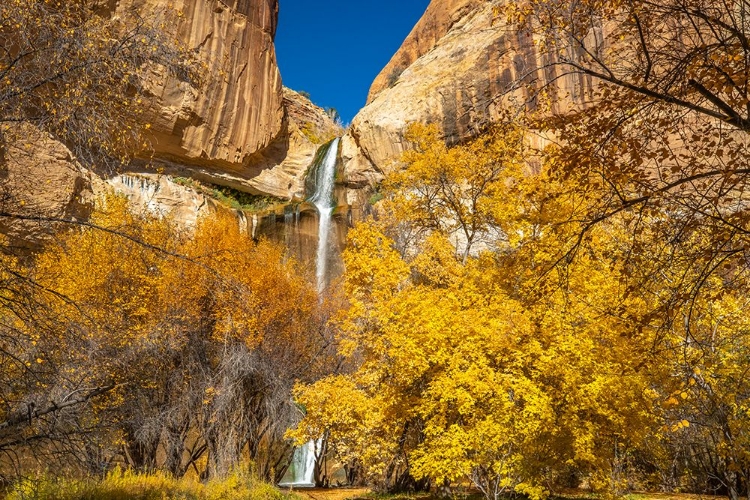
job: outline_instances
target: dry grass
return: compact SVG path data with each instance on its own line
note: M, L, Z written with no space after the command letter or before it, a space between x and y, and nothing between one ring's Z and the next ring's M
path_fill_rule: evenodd
M392 494L378 494L367 488L335 488L331 489L300 489L293 492L304 500L430 500L438 498L430 493ZM624 496L622 500L726 500L726 496L720 496L677 493L635 492ZM572 490L550 497L555 500L594 500L602 498L591 492L583 490ZM454 500L483 500L482 496L477 491L454 491Z
M625 496L627 500L726 500L727 496L720 496L701 494L671 493L660 493L640 492L636 492Z
M176 479L165 473L141 474L128 471L115 470L100 481L57 478L44 478L24 481L16 485L5 500L292 500L300 498L281 491L270 485L241 472L235 473L224 479L209 482L205 484L193 479Z

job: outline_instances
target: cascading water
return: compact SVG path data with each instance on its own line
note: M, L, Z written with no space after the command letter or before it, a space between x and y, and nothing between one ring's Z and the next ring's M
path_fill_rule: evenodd
M335 138L330 144L325 154L319 164L314 165L315 181L315 191L309 201L316 207L319 215L318 245L316 259L316 278L318 292L323 292L326 286L329 242L332 214L335 207L335 202L333 198L335 179L335 169L337 158L339 138Z
M310 441L304 445L296 448L293 455L292 461L283 480L279 485L286 487L311 487L315 486L314 478L315 456L315 441Z
M314 192L308 201L314 205L319 215L318 240L316 259L316 273L317 289L319 293L323 292L327 284L329 240L329 235L332 223L332 215L336 205L334 198L335 172L338 150L339 138L324 146L328 148L322 156L318 155L311 171L313 178L308 180L314 184ZM310 487L315 485L314 475L315 469L315 456L320 442L310 441L301 446L296 448L293 455L291 463L280 486ZM299 211L295 215L295 222L299 222Z

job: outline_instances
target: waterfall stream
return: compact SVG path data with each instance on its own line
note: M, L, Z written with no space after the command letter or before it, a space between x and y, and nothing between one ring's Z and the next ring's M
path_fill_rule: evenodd
M315 206L319 214L318 245L316 259L316 279L318 292L322 293L327 284L329 237L332 214L335 207L334 193L335 175L335 169L337 158L339 138L335 138L329 145L325 154L318 164L314 165L315 183L315 191L309 201Z
M322 293L327 287L329 250L330 246L329 235L331 231L333 210L337 207L334 197L335 171L338 153L339 137L322 147L311 168L309 180L309 187L314 187L314 191L308 200L316 209L319 215L318 230L318 240L316 258L316 283L318 292ZM316 445L316 441L310 441L295 449L290 466L279 486L301 486L306 487L315 485L314 476ZM285 223L291 223L291 213L287 219L285 215ZM295 215L297 223L299 218L299 211Z
M292 461L282 481L278 486L287 487L311 487L315 486L314 475L316 444L313 440L296 448L293 455Z

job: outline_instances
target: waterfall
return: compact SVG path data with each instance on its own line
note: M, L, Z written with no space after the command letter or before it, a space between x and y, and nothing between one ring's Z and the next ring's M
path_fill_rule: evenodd
M335 175L339 138L336 138L330 143L326 152L322 159L313 166L313 170L315 186L315 191L309 200L317 209L319 216L318 245L316 259L316 279L318 292L322 292L326 286L329 240L329 236L331 225L332 214L335 207L334 193Z
M292 461L282 481L278 486L288 487L292 486L301 487L310 487L315 486L314 476L315 458L315 452L316 442L310 441L296 448L293 455Z
M318 293L322 293L327 285L329 242L329 235L332 224L332 214L337 205L334 198L335 170L338 153L339 137L320 148L308 175L308 190L315 190L307 200L314 205L319 215L318 232L318 241L316 259L316 281ZM310 441L295 449L290 466L279 486L311 487L316 485L314 477L316 452L321 453L317 448L322 447L322 441ZM293 216L296 227L299 223L300 216L299 207L295 207L295 213L287 212L284 216L285 224L290 224Z

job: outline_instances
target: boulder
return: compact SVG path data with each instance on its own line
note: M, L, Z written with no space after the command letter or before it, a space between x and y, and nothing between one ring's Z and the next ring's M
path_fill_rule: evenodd
M3 134L6 140L5 147L0 154L0 233L8 237L4 244L28 250L37 248L58 229L70 225L59 221L84 221L93 209L93 196L91 186L92 175L75 162L68 148L31 124L22 123Z

